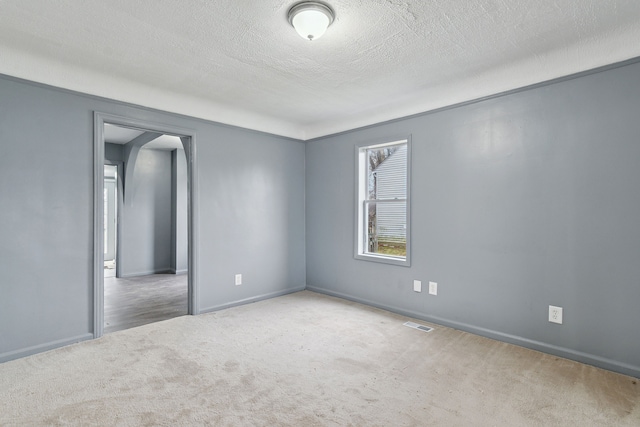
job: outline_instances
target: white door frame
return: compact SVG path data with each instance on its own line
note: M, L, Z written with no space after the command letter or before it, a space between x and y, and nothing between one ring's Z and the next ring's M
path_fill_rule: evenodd
M93 338L100 338L104 332L104 236L103 223L104 205L103 201L105 153L104 130L104 123L147 131L152 131L180 137L184 147L187 162L188 230L188 313L192 315L199 314L199 293L197 268L198 264L197 252L198 220L196 134L194 130L103 113L95 111L94 116L94 252L93 288L94 294Z

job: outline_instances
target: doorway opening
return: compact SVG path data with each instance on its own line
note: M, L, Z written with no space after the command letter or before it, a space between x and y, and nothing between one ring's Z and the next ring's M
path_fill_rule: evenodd
M134 120L96 112L94 116L95 179L94 222L94 338L103 334L181 315L198 313L196 269L195 194L195 133L190 130Z

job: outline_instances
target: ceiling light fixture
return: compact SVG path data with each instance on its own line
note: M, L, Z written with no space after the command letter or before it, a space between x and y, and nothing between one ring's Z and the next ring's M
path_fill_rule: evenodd
M296 30L300 36L311 41L316 40L322 36L334 20L335 16L333 10L326 4L314 1L303 1L292 6L288 12L288 21Z

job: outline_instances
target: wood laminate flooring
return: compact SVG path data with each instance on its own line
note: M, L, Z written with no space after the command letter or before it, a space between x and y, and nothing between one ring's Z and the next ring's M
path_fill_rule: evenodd
M158 274L154 275L126 278L104 277L104 332L109 333L188 314L187 308L188 288L188 275Z

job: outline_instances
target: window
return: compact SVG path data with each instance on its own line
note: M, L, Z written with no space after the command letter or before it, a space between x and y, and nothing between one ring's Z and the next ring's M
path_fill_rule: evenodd
M356 154L357 187L356 230L356 258L366 260L406 266L410 266L409 223L409 214L410 138L379 144L358 146Z

